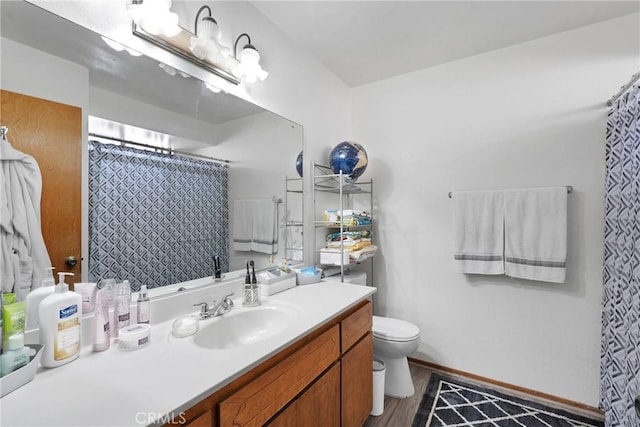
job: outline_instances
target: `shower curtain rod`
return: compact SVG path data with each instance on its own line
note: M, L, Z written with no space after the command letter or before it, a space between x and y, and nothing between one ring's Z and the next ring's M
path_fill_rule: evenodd
M92 133L89 133L88 136L93 137L110 140L123 143L145 148L152 149L155 151L169 152L171 154L176 154L180 155L205 159L211 161L228 164L231 163L229 160L221 159L203 155L181 151L172 149L149 145L147 144L126 140L119 138Z
M612 106L613 102L614 102L621 96L636 82L640 79L640 71L632 76L630 81L626 84L621 87L620 90L607 101L607 106Z
M565 186L568 194L573 192L573 186L569 185L570 186ZM448 197L451 198L452 198L453 194L454 193L450 191L448 194Z

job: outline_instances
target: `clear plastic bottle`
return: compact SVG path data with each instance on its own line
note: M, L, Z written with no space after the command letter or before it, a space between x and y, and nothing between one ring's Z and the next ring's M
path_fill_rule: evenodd
M110 297L107 293L111 292L107 287L107 282L114 279L107 279L98 282L95 300L95 305L92 342L93 351L97 352L106 350L110 348L111 334L111 320L109 308L109 301Z
M150 302L148 297L148 293L146 285L142 285L138 295L137 306L137 324L150 324Z
M116 284L115 310L114 315L114 321L113 336L117 339L120 329L129 325L130 323L130 304L131 300L130 291L130 286L128 280L126 280L121 283Z

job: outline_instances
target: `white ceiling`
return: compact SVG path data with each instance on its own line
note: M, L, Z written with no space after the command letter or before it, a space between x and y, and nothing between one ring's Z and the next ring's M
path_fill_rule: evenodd
M554 1L550 0L524 1L283 1L255 0L252 4L310 54L314 56L348 85L353 87L428 67L498 49L640 11L639 1Z

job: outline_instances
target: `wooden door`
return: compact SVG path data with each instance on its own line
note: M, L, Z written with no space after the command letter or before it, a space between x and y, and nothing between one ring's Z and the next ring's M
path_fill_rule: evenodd
M82 112L80 108L8 91L0 90L0 124L9 127L8 139L14 148L34 157L39 165L42 176L41 216L43 237L53 266L56 272L67 271L74 273L74 277L68 277L67 283L81 282L81 164L82 142ZM65 263L65 259L71 256L78 260L73 267Z

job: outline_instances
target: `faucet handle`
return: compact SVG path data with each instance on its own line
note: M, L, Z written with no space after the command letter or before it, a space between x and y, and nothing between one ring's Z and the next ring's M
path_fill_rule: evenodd
M201 317L204 317L208 315L209 313L209 305L205 302L201 302L193 305L194 307L201 306L201 310L200 313Z
M231 293L227 295L225 295L222 299L223 304L227 310L231 308L234 307L233 299L232 301L231 299L229 298L235 294L236 293Z

